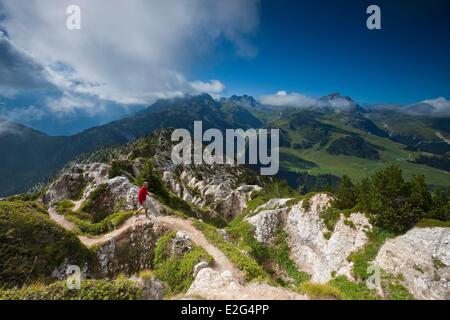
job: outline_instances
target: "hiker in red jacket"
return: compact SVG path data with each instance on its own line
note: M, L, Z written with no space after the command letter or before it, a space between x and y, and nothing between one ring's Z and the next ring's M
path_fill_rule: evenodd
M148 182L144 182L138 192L138 201L141 206L143 206L137 211L139 212L143 208L145 211L145 215L148 216L148 210L150 206L150 205L149 201L145 201L147 200L147 195L149 195L148 190Z

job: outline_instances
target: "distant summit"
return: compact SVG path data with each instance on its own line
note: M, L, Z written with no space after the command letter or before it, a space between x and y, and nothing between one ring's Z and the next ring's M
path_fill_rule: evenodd
M246 95L240 96L234 95L229 98L228 99L232 101L241 106L248 108L257 108L261 106L252 96Z
M341 111L348 112L353 111L365 113L369 111L363 107L352 99L352 98L348 96L344 96L337 92L338 93L332 93L326 96L321 97L319 100L319 105L323 105L324 107L328 107L333 109L337 111Z
M440 117L444 116L446 117L450 116L450 101L443 97L440 97L435 99L426 100L413 104L405 106L403 110L407 113L412 115L425 116L436 116Z

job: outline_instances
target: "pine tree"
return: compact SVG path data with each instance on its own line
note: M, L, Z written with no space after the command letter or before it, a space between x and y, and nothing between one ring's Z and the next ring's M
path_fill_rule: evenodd
M443 189L439 188L433 192L432 197L432 202L430 211L427 216L429 218L441 220L446 221L450 220L450 200L449 191L445 192Z
M356 187L348 176L344 175L341 180L337 194L337 199L335 203L335 206L339 209L349 209L354 207L356 203L357 198Z

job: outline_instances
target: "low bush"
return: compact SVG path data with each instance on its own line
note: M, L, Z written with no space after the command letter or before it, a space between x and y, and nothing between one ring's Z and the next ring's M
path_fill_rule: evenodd
M202 231L208 240L222 251L239 269L243 271L247 281L255 279L263 279L267 277L266 273L264 271L258 263L251 257L240 250L239 248L223 239L222 235L212 226L200 221L195 221L194 223L195 227Z
M329 207L329 208L322 210L319 214L319 216L322 220L327 228L330 232L333 232L336 225L340 218L341 212L337 209L333 207Z
M171 232L158 240L155 250L153 262L153 269L152 274L157 278L163 281L166 285L166 295L170 296L187 291L193 281L193 270L195 265L202 261L212 262L212 259L204 249L196 245L192 245L192 249L188 251L181 256L172 255L171 249L172 239L176 236L176 232Z
M364 281L371 275L368 273L368 269L371 263L375 258L379 250L386 240L395 236L395 234L389 231L382 229L378 227L373 227L372 231L367 232L368 241L365 246L361 249L357 251L350 254L348 258L349 261L353 262L353 266L352 273L357 279Z
M329 283L330 285L340 290L341 294L341 299L346 300L376 300L380 299L375 290L368 289L364 282L357 283L349 280L343 276L339 276L332 279Z
M0 300L133 300L140 299L143 293L141 288L137 286L133 281L120 277L114 280L82 280L80 289L69 289L65 281L60 281L47 285L37 284L24 287L20 289L0 290Z
M423 219L417 223L416 227L422 228L426 228L431 227L429 228L435 227L439 227L450 228L450 221L444 221L433 219Z
M133 171L133 167L131 162L127 161L112 161L111 166L108 172L108 176L110 179L123 175L128 176L132 175Z
M79 211L85 212L91 214L92 218L94 222L99 222L105 218L114 211L113 205L114 204L110 201L112 197L108 188L108 186L106 183L98 186L95 190L91 192L86 200L82 204Z
M66 219L71 222L74 223L81 233L92 235L98 235L106 233L114 230L134 214L134 211L120 211L110 215L104 219L99 222L95 223L86 220L78 213L73 212L65 215Z
M312 299L342 299L343 294L339 289L328 284L323 284L307 282L299 286L299 291L304 294L308 295Z
M67 199L63 199L56 203L55 208L56 212L60 214L60 215L64 215L68 213L71 213L75 205L72 201Z

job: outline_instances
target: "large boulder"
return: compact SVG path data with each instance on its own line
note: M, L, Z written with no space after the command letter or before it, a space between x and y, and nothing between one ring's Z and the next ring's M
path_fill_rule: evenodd
M377 256L375 262L381 269L394 275L398 275L403 285L418 299L439 299L446 300L450 299L450 228L414 228L403 235L386 241L379 251Z

